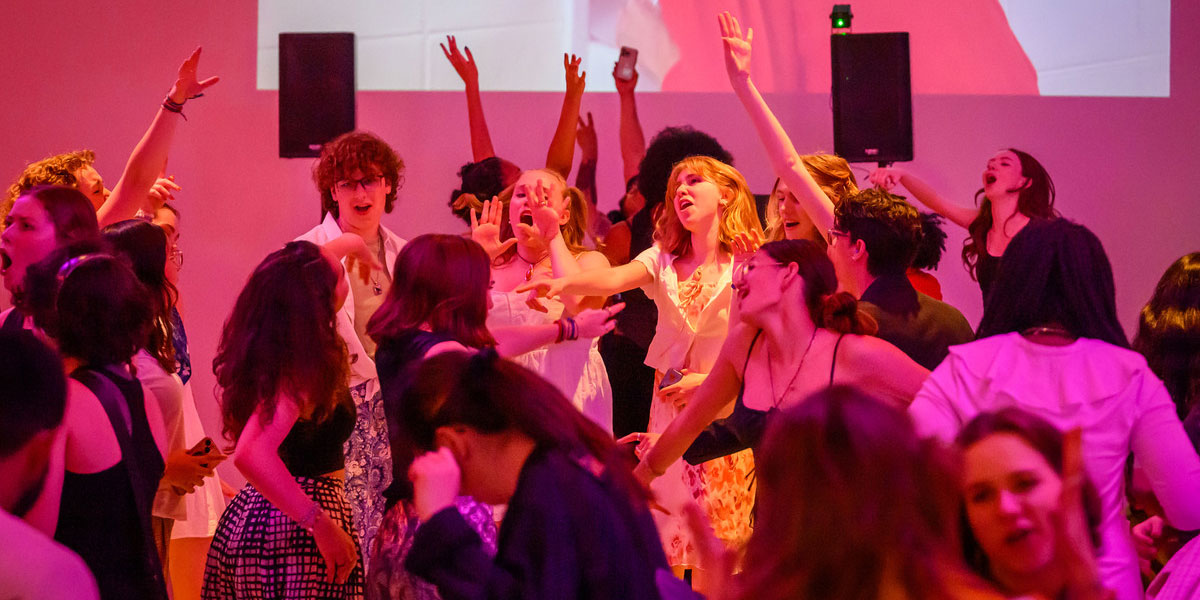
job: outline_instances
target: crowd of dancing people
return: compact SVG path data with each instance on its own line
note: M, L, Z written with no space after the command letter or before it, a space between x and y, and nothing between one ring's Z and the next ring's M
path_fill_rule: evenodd
M465 230L403 239L383 225L405 177L401 154L372 132L351 131L325 144L312 170L324 220L260 260L222 325L213 365L221 430L206 437L196 405L180 287L180 184L165 174L168 152L186 104L218 81L198 78L200 51L191 54L110 192L86 150L56 155L26 166L3 203L2 278L13 307L0 316L0 591L4 598L359 598L415 600L493 598L833 599L911 598L1174 599L1200 596L1200 251L1181 256L1150 291L1132 343L1118 322L1112 269L1100 238L1056 209L1052 177L1031 154L1004 148L988 158L974 203L945 198L916 174L897 167L878 168L861 182L842 157L799 152L750 78L753 33L727 12L717 17L728 77L778 178L763 207L715 138L690 127L668 127L646 142L635 104L636 74L624 80L615 68L624 194L612 215L598 210L596 123L580 115L586 80L579 58L564 56L566 95L545 164L526 169L498 156L488 133L474 56L451 36L441 50L465 83L472 154L448 203ZM934 273L947 245L962 239L962 265L979 284L985 308L976 328L944 297ZM227 458L247 483L234 490L214 472Z

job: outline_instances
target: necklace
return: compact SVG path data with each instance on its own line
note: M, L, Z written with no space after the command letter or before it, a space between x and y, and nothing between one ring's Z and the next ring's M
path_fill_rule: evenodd
M541 257L536 262L532 262L524 258L521 254L519 248L516 253L516 255L520 260L528 265L524 278L527 282L531 280L535 268L543 262L549 255L548 251Z
M1063 327L1059 326L1037 326L1028 328L1022 331L1022 335L1028 337L1040 335L1054 335L1066 338L1077 338L1075 335Z
M802 356L796 369L782 395L786 395L791 390L811 348L815 339L817 329L815 326L807 346ZM778 408L782 400L782 396L776 395L771 364L770 351L770 345L768 342L767 347L767 365L769 381L774 408Z

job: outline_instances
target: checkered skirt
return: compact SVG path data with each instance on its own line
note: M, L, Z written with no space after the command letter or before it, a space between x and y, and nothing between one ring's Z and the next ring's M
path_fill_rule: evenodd
M345 584L338 585L325 582L326 567L313 536L269 502L252 486L247 484L227 507L218 525L207 557L202 594L204 600L231 599L361 599L363 595L363 566L361 549L358 563ZM353 536L349 505L344 498L342 480L325 477L315 478L295 477L306 494L317 502L342 528Z

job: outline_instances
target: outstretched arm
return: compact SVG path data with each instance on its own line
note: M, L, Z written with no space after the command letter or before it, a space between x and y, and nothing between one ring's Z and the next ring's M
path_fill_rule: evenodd
M566 76L566 90L558 125L547 155L546 167L567 178L572 168L576 130L582 97L586 84L586 72L579 70L581 59L573 55L564 54L563 62Z
M617 77L617 67L614 63L613 76L620 103L619 137L623 164L623 173L624 181L628 182L631 177L638 174L640 163L646 152L646 145L645 138L638 115L634 93L638 79L638 74L635 68L631 79L625 80Z
M147 203L147 199L165 166L171 142L182 113L169 110L166 101L157 111L150 126L131 154L121 177L108 198L96 213L100 228L132 217ZM197 80L197 70L201 49L197 48L180 67L177 80L168 94L169 101L179 106L202 93L207 88L218 82L219 78L214 76L201 81Z
M516 293L537 290L539 296L556 297L562 294L571 294L587 296L608 296L652 283L654 279L645 265L637 260L624 265L584 271L564 277L530 282L515 288Z
M464 46L465 56L459 50L454 36L447 36L447 44L440 44L443 53L465 84L473 162L477 162L495 156L494 150L485 118L481 100L477 67L469 47Z
M967 228L977 215L977 209L956 204L942 197L938 192L925 182L907 171L894 167L878 168L869 175L869 179L873 185L885 190L889 191L897 184L901 185L906 189L919 201L927 207L962 227Z
M834 225L834 205L811 176L791 141L750 78L751 45L753 34L752 29L748 29L744 38L737 19L725 11L718 17L725 54L726 69L733 89L746 110L763 144L773 170L784 182L822 234Z

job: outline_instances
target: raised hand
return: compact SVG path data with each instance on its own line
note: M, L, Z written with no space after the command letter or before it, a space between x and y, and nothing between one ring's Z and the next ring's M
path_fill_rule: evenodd
M586 86L586 72L579 69L582 59L573 54L568 55L564 52L563 62L566 79L566 90L567 94L581 96Z
M598 145L597 136L593 120L592 113L588 112L586 124L581 116L578 120L576 131L576 141L579 146L582 153L581 162L595 161L598 156Z
M346 259L346 271L356 274L364 284L369 284L371 272L375 270L383 271L387 268L381 263L376 255L370 249L362 238L356 234L347 232L337 238L338 244L341 248Z
M745 263L755 254L764 242L762 235L756 231L752 230L747 232L740 232L735 235L731 245L734 265Z
M477 88L479 84L477 67L469 47L464 46L465 56L458 49L455 37L447 35L448 50L446 43L439 44L445 56L468 88Z
M721 37L725 51L725 65L730 80L745 79L750 76L751 48L753 33L752 28L748 28L745 37L743 37L739 22L726 10L718 16L721 33Z
M197 75L198 64L202 49L198 46L179 68L178 77L168 95L171 101L181 105L189 99L199 96L207 89L219 81L219 76L213 76L198 82Z
M165 178L160 177L152 186L148 194L149 205L154 211L161 207L167 202L174 199L173 192L182 190L180 186L176 184L173 175Z
M479 216L473 207L470 212L471 237L484 248L490 258L494 259L506 251L517 242L516 238L511 238L503 242L500 241L500 228L503 212L503 205L497 197L484 202Z
M628 81L617 76L617 63L614 63L614 67L612 73L616 89L619 94L626 95L630 95L634 93L639 77L636 67L633 70L633 75Z
M889 191L899 184L904 173L901 169L890 167L884 167L873 170L868 177L869 181L876 187L885 191Z
M560 213L554 209L549 200L549 191L539 179L536 186L525 191L528 195L527 202L532 209L532 216L537 234L542 240L549 242L561 234Z

